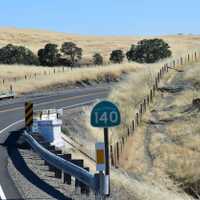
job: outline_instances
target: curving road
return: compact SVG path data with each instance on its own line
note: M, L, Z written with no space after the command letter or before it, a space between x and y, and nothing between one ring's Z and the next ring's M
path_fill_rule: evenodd
M34 110L46 109L51 108L64 108L66 109L80 106L91 103L93 100L105 98L108 95L110 88L107 86L103 87L99 87L93 88L95 87L77 89L73 89L65 91L53 93L47 93L46 95L38 96L25 96L14 100L4 101L0 102L0 162L0 199L22 199L17 189L12 180L9 176L7 168L8 158L7 149L4 144L10 132L18 129L24 127L24 102L30 100L34 103Z

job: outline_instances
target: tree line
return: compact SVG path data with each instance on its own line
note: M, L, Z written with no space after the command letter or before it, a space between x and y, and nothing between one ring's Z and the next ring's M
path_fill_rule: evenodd
M80 60L81 62L83 50L74 43L72 42L64 42L59 49L57 44L50 43L46 44L43 48L38 50L37 55L35 54L29 49L23 46L19 46L11 44L9 44L1 48L0 49L0 64L16 64L33 65L50 66L48 67L55 66L68 66L72 67L80 65ZM131 45L130 49L126 52L120 49L113 50L110 55L109 59L111 63L122 63L126 57L128 61L132 61L140 63L153 63L158 61L164 58L170 57L172 53L169 46L166 42L161 39L145 39L140 41L136 44ZM105 62L103 56L99 53L95 53L92 58L93 65L101 65Z

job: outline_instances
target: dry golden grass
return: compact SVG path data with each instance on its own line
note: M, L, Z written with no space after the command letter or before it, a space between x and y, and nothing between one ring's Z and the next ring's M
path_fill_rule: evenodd
M56 71L60 70L54 76L53 69L49 68L38 67L16 66L11 66L1 65L0 67L1 73L0 77L5 79L5 85L1 83L0 88L3 91L8 90L12 83L14 91L18 94L26 93L27 92L41 90L45 88L52 87L60 85L64 87L75 84L77 83L75 82L87 80L91 81L100 80L98 81L104 80L106 76L110 76L114 79L118 78L124 73L132 72L137 70L141 66L138 64L133 64L125 63L122 65L114 65L86 68L88 67L76 68L72 70L69 68L65 68L65 72L62 72L62 68L57 68ZM28 74L33 76L31 77L33 78L25 80L24 77L24 76ZM13 77L16 77L20 80L14 81ZM35 80L34 74L37 73L38 75ZM44 75L44 71L48 72ZM49 75L49 71L52 73Z
M127 143L124 151L120 159L121 167L127 171L136 174L145 179L146 183L155 182L160 185L171 190L176 190L183 193L180 188L189 188L193 185L194 192L196 192L194 186L199 184L200 170L198 171L200 151L199 144L200 146L200 125L199 123L200 115L198 110L184 111L192 106L192 99L200 97L199 88L200 79L199 72L199 63L187 66L184 66L184 72L179 74L176 78L176 72L172 71L167 75L161 85L170 85L172 81L178 85L181 83L187 89L177 94L169 94L157 95L157 99L152 106L151 104L150 110L156 110L156 115L152 114L148 112L144 117L142 126L137 130ZM115 135L121 135L127 132L127 127L133 118L139 104L149 90L148 85L149 79L140 74L141 82L135 77L136 73L125 82L121 83L118 91L114 90L110 95L110 99L118 103L124 119L123 121L122 127L114 130L112 137L115 141L118 136ZM159 123L163 119L168 119L173 121L166 122L163 126L158 125L153 128L148 128L150 125L145 123L150 119Z

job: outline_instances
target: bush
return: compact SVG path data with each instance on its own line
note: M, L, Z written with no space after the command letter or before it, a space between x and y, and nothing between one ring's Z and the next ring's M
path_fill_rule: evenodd
M116 50L112 51L112 52L110 56L110 61L113 63L122 63L124 58L124 54L122 50Z
M37 56L30 50L29 49L22 46L17 46L10 44L9 44L0 49L0 63L3 64L16 64L33 65L39 65L39 62Z
M137 45L132 45L130 50L128 51L126 55L128 60L131 61L135 61L141 63L153 63L160 60L161 59L169 57L173 54L172 53L169 49L170 48L168 44L161 39L150 39L148 40L147 39L139 41Z
M102 54L96 53L93 55L93 64L96 65L102 65L103 63L103 57L100 55Z
M82 58L82 49L76 46L76 44L72 42L66 42L64 43L63 43L61 48L60 50L66 58L71 64L73 66L79 62Z
M57 46L58 45L49 43L47 44L46 44L44 48L39 50L38 53L39 60L41 65L46 66L55 66L59 64L59 58L60 56L58 48L57 50Z

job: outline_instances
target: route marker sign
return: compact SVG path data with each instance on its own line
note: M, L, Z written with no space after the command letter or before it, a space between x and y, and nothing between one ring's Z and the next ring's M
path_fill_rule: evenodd
M93 108L91 115L91 125L95 127L105 128L117 126L120 124L121 120L120 112L119 111L116 105L115 105L111 102L107 101L103 101L99 103Z
M104 183L105 189L104 193L105 191L106 196L109 196L110 194L110 175L109 148L109 143L108 128L111 127L118 126L121 122L121 118L119 110L116 105L109 101L103 101L95 105L95 106L92 111L91 114L90 122L93 127L104 128L104 145L103 143L105 150L105 181ZM98 161L101 161L103 160L103 156L102 151L98 153L99 160L97 158L97 164L98 166ZM102 171L103 170L99 170L101 174Z

